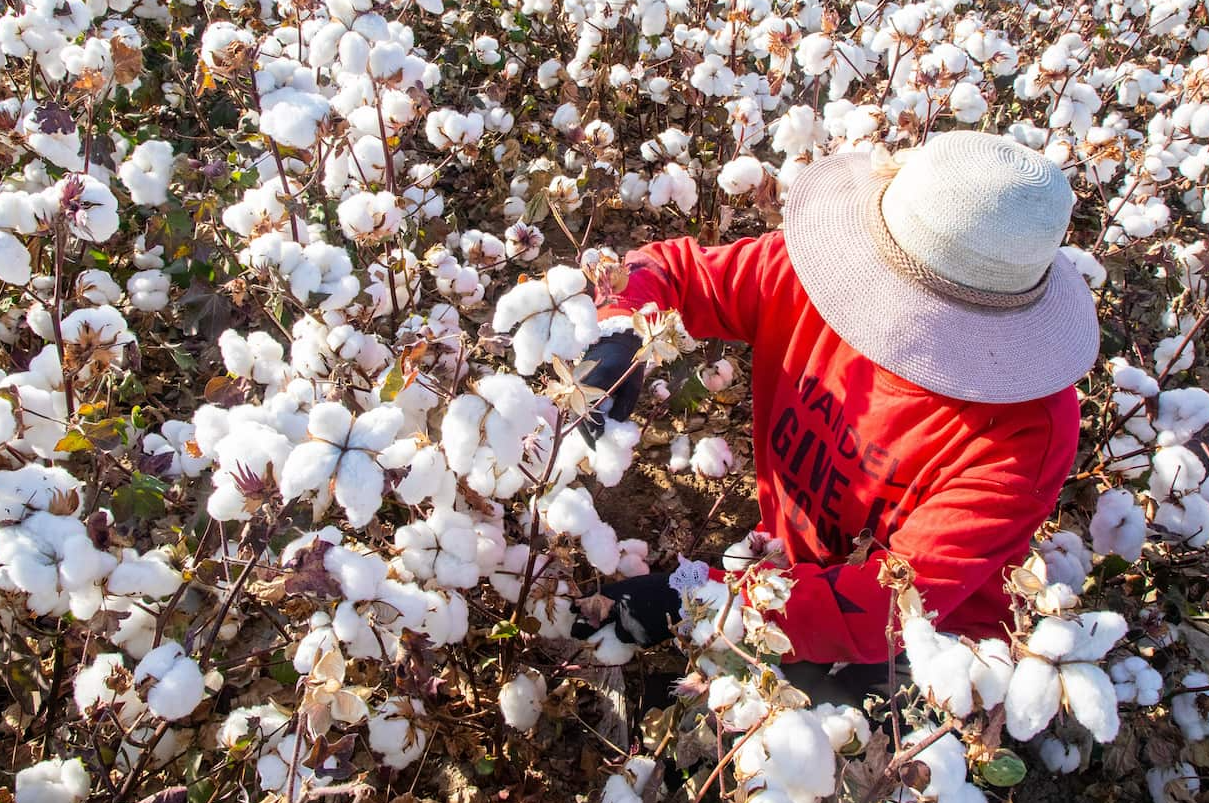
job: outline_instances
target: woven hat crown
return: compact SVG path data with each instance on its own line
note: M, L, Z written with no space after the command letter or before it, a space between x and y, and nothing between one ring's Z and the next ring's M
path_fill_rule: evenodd
M905 253L945 279L982 292L1010 294L1022 293L1040 285L1053 261L1068 226L1074 195L1062 171L1049 159L1004 137L976 132L950 132L934 137L906 161L885 190L880 206L886 229Z

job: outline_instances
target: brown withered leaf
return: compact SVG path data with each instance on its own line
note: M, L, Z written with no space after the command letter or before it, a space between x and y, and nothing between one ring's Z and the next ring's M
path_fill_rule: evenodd
M246 399L246 389L240 381L227 375L220 375L214 377L207 382L203 392L204 400L220 407L229 408L243 403Z
M853 538L854 548L846 560L846 564L850 566L859 566L865 564L868 560L869 555L877 542L867 530L862 532Z
M286 575L283 585L284 591L289 594L334 598L341 596L340 585L327 571L324 565L324 555L333 544L317 538L314 543L298 552L287 568L290 573Z
M1130 722L1122 722L1116 739L1104 746L1103 763L1104 774L1109 778L1116 779L1125 778L1141 770L1141 764L1139 758L1139 741L1137 731Z
M905 786L918 791L925 789L931 782L931 771L929 766L922 761L916 760L904 764L899 771L899 778Z
M143 68L143 54L141 49L128 46L118 36L109 40L114 67L114 76L116 83L121 84L130 83L141 75Z
M851 761L845 766L842 774L845 797L862 801L874 787L883 783L886 770L891 760L889 736L883 730L876 730L872 734L865 751L865 759L861 761Z

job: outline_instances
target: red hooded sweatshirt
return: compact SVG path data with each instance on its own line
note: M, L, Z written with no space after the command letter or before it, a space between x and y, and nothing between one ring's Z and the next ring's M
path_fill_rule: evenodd
M659 308L678 310L690 335L744 341L752 346L753 441L762 530L784 541L796 583L785 612L776 618L794 646L786 661L874 663L887 660L885 633L891 596L876 580L885 552L876 548L862 565L845 564L858 535L865 531L913 566L926 608L937 613L937 629L976 638L1005 637L1009 613L1005 569L1024 560L1033 533L1049 515L1074 460L1080 421L1076 393L1072 387L1038 400L1012 404L973 403L942 396L897 377L854 350L823 320L794 274L780 231L722 246L703 248L691 237L656 243L626 254L630 283L619 296L602 300L601 319L628 314L651 301Z

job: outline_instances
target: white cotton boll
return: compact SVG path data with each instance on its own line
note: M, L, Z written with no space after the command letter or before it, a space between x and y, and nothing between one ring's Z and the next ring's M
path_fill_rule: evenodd
M871 739L871 730L869 721L861 711L849 705L834 705L827 702L816 706L814 711L820 719L820 725L826 733L834 752L850 754L860 751Z
M533 670L526 670L501 686L499 694L499 705L505 721L510 726L522 732L530 730L538 721L547 693L547 685L544 676Z
M1156 705L1161 697L1163 686L1162 675L1140 656L1130 656L1112 664L1109 671L1110 677L1113 683L1118 701L1122 703L1134 703L1145 706Z
M1038 623L1028 641L1028 650L1033 654L1055 661L1100 661L1117 641L1125 635L1127 627L1124 617L1114 611L1095 611L1082 614L1072 619L1045 617Z
M972 650L954 638L937 634L931 623L925 617L912 617L904 622L902 634L914 680L926 695L958 717L968 716L973 709L973 692L970 681L970 667L974 659Z
M261 96L260 130L280 144L299 149L309 149L315 144L318 126L330 112L329 102L324 96L316 93L300 91L292 87L284 87Z
M12 405L7 399L0 399L0 445L7 443L15 436L17 428L17 424Z
M965 746L952 733L948 733L918 754L917 759L927 765L930 771L929 783L922 791L922 795L927 798L944 799L951 795L960 794L966 784L967 771ZM930 725L903 736L903 746L910 746L921 741L932 733L933 729Z
M669 163L650 180L648 200L652 207L659 208L666 205L673 201L683 213L688 214L697 206L698 194L695 180L683 167L675 163Z
M1205 708L1201 698L1209 698L1209 694L1201 691L1177 694L1172 698L1172 718L1190 742L1199 741L1209 736L1209 719L1203 712ZM1199 689L1209 686L1209 674L1202 672L1190 672L1183 677L1180 684L1182 688L1194 688Z
M1162 340L1156 348L1154 355L1156 370L1160 372L1175 373L1186 370L1192 366L1195 358L1195 350L1191 341L1187 344L1177 358L1176 353L1182 342L1183 338L1170 337Z
M1173 767L1163 768L1153 768L1147 771L1146 776L1147 787L1153 803L1176 803L1196 797L1201 785L1199 772L1192 764L1182 762ZM1178 790L1174 795L1168 789Z
M152 550L142 554L131 548L123 548L121 561L110 574L106 582L108 594L156 598L161 600L174 594L183 581L182 575L171 566L168 554L162 550Z
M270 703L237 708L229 713L218 730L216 741L219 746L229 751L255 747L274 748L283 738L290 719L286 714Z
M1039 750L1040 758L1050 772L1058 774L1068 774L1077 771L1081 762L1080 751L1077 744L1068 744L1055 737L1047 736L1042 740Z
M619 483L632 462L635 448L638 444L641 434L637 425L631 421L621 422L606 417L604 430L597 438L594 449L589 452L588 459L595 475L600 483L605 487L614 487Z
M720 188L729 195L737 195L749 192L759 187L765 178L765 173L762 165L759 160L751 156L740 156L726 163L719 174L717 180Z
M1146 524L1143 510L1134 503L1133 493L1124 489L1111 489L1102 493L1097 503L1097 507L1089 526L1095 552L1102 555L1116 554L1132 564L1139 559L1146 534Z
M699 373L699 377L703 385L711 392L716 393L730 386L734 378L734 368L731 362L725 359L720 359L703 367Z
M1204 464L1196 454L1184 446L1168 446L1158 450L1152 459L1152 471L1149 482L1149 493L1155 500L1162 500L1198 491L1206 476L1206 469Z
M1185 443L1202 430L1209 422L1209 392L1199 387L1189 387L1165 391L1159 394L1158 412L1154 424L1159 431L1158 444L1165 447Z
M152 714L168 720L187 718L201 702L204 695L204 678L196 662L184 653L183 648L177 642L165 642L145 656L135 668L134 679L136 685L149 681L154 681L147 692L147 702Z
M62 208L71 234L82 240L94 242L104 242L116 233L120 223L117 208L117 199L106 185L90 175L77 175L73 174L61 180L43 193L56 207Z
M818 714L802 709L788 709L778 713L739 748L736 757L736 771L744 776L763 781L768 790L781 793L791 800L814 800L834 794L836 786L836 762L827 733L823 730Z
M670 447L671 456L669 462L669 469L673 472L679 472L689 468L691 464L692 446L690 438L687 434L679 434L672 441Z
M1110 742L1115 738L1119 729L1119 718L1117 708L1117 700L1113 685L1107 674L1097 666L1083 662L1062 664L1060 672L1066 703L1072 715L1091 732L1093 738L1102 743Z
M28 251L21 241L6 231L0 231L0 282L16 285L23 285L30 281L32 273L30 255Z
M157 312L168 306L170 282L168 275L161 270L153 268L136 272L127 280L127 290L131 303L135 308L145 312Z
M1045 562L1048 582L1064 583L1074 589L1080 589L1092 567L1091 556L1079 534L1064 530L1060 530L1050 534L1048 539L1040 542L1038 549Z
M1023 741L1030 739L1046 727L1058 712L1062 693L1058 670L1048 661L1026 655L1017 665L1012 677L1004 703L1007 729L1014 738Z
M430 591L427 595L429 602L429 611L421 628L428 636L433 645L438 647L462 641L468 632L468 608L464 598L455 592L450 591L446 592Z
M77 707L83 715L92 710L97 717L102 707L108 707L114 712L122 725L128 727L136 720L146 707L139 697L130 673L125 668L122 653L104 653L98 655L92 664L79 670L75 677L73 695Z
M995 639L986 639L978 643L973 661L970 666L970 681L976 693L981 709L990 710L1005 700L1012 675L1015 668L1010 653L1010 649L1006 642Z
M396 697L386 699L368 721L369 745L374 752L382 755L385 765L397 770L405 768L421 757L427 747L427 734L416 726L413 717L425 715L423 703L419 700Z
M614 623L610 623L599 630L587 639L587 643L594 648L593 656L595 661L606 666L619 666L628 663L637 651L636 644L622 642L617 636Z
M1074 246L1064 246L1059 249L1059 253L1065 255L1074 265L1079 272L1087 281L1090 287L1095 288L1102 287L1107 277L1106 269L1092 254Z
M380 584L385 580L388 570L386 562L376 554L357 552L342 546L333 546L324 553L324 568L340 584L342 593L348 601L354 602L372 599L376 596Z
M965 123L977 123L986 113L988 109L988 103L976 85L966 82L959 82L953 89L949 97L950 107L958 121Z
M15 774L15 803L78 803L88 798L91 782L82 760L78 758L68 760L54 758L22 769Z
M1051 615L1059 615L1063 612L1075 608L1079 603L1079 598L1069 586L1063 583L1051 583L1037 594L1034 601L1039 612Z
M734 458L728 445L722 437L707 437L698 441L694 449L690 462L693 471L702 476L718 478L725 476L730 470L734 463Z
M174 158L172 145L166 141L150 140L137 145L130 156L118 169L119 178L130 192L132 201L137 204L151 206L158 206L167 202L167 192L172 173Z
M617 572L624 577L632 577L650 574L650 568L647 562L649 551L649 546L646 542L639 539L624 539L617 544L621 554Z
M92 304L96 305L115 304L120 300L122 291L120 287L107 271L99 269L88 269L77 275L75 282L75 292ZM4 254L0 254L2 260Z
M1107 470L1117 473L1127 479L1135 479L1150 469L1149 450L1132 434L1124 433L1110 438L1101 451L1101 456Z

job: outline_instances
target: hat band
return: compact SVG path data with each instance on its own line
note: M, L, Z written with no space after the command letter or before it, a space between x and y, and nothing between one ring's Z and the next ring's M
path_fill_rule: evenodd
M1048 267L1036 285L1024 291L1013 293L1003 293L975 288L952 280L939 274L904 250L898 243L886 225L881 206L883 196L889 186L888 181L871 197L866 213L867 225L879 257L889 266L901 275L947 297L973 305L997 308L1017 308L1027 306L1038 300L1045 292L1051 271Z

